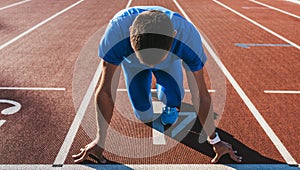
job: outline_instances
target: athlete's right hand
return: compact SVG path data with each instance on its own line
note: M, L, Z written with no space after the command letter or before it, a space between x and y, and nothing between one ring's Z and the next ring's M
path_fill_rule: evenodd
M217 163L222 156L226 154L229 154L230 158L236 162L242 162L243 157L236 155L237 151L234 151L231 144L230 144L226 142L222 141L218 143L214 145L213 144L213 149L216 154L214 158L210 161L213 163Z
M102 154L104 150L104 149L99 146L98 146L96 141L94 141L85 146L85 148L81 148L79 153L75 155L72 155L73 159L74 159L74 163L81 163L86 160L89 155L92 155L98 159L99 163L103 164L107 163L106 159L104 158Z

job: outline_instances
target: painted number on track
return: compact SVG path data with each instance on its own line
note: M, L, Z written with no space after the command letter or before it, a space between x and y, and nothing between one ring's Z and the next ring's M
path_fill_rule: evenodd
M197 116L195 112L180 112L179 114L180 118L182 116L185 118L180 122L178 123L176 127L172 130L172 137L174 137L184 130L185 126L186 127L195 120ZM153 126L152 136L153 134L153 144L156 145L165 145L166 143L166 141L164 137L164 127L161 123L159 119L157 119L153 122L152 126ZM161 113L163 105L161 102L153 101L153 109L155 114L158 115Z
M9 107L2 110L1 109L1 114L4 115L12 115L18 112L21 108L21 104L15 101L11 100L4 99L0 99L0 104L3 103L7 104L11 104L12 106ZM0 127L7 121L5 120L0 120Z

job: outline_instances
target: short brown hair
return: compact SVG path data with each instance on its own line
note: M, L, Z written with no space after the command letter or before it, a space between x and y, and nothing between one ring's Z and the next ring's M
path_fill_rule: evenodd
M137 16L132 25L130 31L130 39L132 46L135 51L139 53L137 56L141 61L147 64L153 65L158 63L161 59L170 50L173 40L174 27L170 19L167 15L160 11L154 10L150 10L152 11L147 11L142 13ZM144 49L152 49L151 51ZM142 52L146 50L148 52Z

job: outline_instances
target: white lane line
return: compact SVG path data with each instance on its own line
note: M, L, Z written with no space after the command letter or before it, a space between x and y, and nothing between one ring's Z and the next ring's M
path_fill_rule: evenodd
M129 0L125 8L129 8L132 2L132 0Z
M214 2L227 9L239 16L245 19L253 24L266 31L280 39L288 43L289 44L290 44L296 48L300 50L300 46L284 37L275 32L260 24L253 20L238 12L222 3L216 0L213 0Z
M220 59L209 45L205 38L203 37L202 36L202 40L205 47L208 51L219 67L223 72L226 77L232 85L239 95L251 112L252 114L256 119L267 135L273 143L279 152L287 163L293 165L297 165L297 163L295 160L288 151L274 132L257 109L233 77L225 66ZM173 0L176 5L185 17L190 21L191 21L189 17L188 16L177 2L176 0ZM218 2L214 0L214 1L218 3Z
M295 91L281 90L264 90L264 93L268 93L281 94L300 94L300 91Z
M70 128L60 149L58 154L57 155L53 164L54 165L63 165L65 161L70 149L83 118L86 110L94 93L97 83L100 77L102 70L102 68L101 61L98 66L94 76L91 82L83 99L81 103ZM129 6L131 2L130 0L129 3L126 5Z
M5 120L0 120L0 127L7 121Z
M300 19L300 16L287 12L278 8L276 8L274 7L263 3L255 0L248 0L252 2L266 7L277 11L285 14L296 18L299 19Z
M125 89L117 89L117 92L126 92L129 90ZM209 89L208 92L213 93L217 92L216 91L216 90ZM190 90L188 89L183 90L186 92L184 93L190 93ZM157 90L155 89L151 89L151 92L157 92Z
M11 44L28 34L50 21L60 15L74 7L83 2L85 0L81 0L77 2L64 9L48 18L45 20L41 22L24 32L20 34L14 38L9 41L5 43L0 46L0 50L1 50Z
M12 4L5 6L0 8L0 11L5 9L19 5L30 1L32 0L25 0L23 1L22 1Z
M286 1L298 4L299 5L300 5L300 1L298 0L286 0Z
M65 88L52 88L36 87L0 87L0 90L25 90L40 91L64 91L67 89Z
M252 7L244 6L241 8L246 9L261 9L264 10L269 8L263 7Z
M82 120L84 116L86 110L94 93L94 89L95 89L101 73L102 71L102 67L101 63L100 63L91 82L85 95L76 114L71 126L59 151L53 164L56 165L61 165L64 163L77 132L80 126Z

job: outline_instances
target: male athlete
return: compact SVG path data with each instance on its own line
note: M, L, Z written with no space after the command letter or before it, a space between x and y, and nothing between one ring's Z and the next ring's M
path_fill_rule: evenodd
M119 77L119 65L121 65L123 70L129 97L136 117L143 122L147 123L153 121L153 110L151 98L151 89L152 75L154 75L156 80L157 98L163 102L165 106L162 110L162 114L160 120L163 125L171 125L175 123L178 118L178 114L184 93L183 84L182 66L185 68L194 106L198 114L198 117L207 135L207 140L212 146L216 154L211 162L216 163L225 154L229 154L234 161L241 162L242 158L236 155L231 146L231 145L221 140L216 132L212 113L211 98L208 92L203 76L203 66L207 59L203 51L201 39L199 34L194 25L178 14L162 7L152 6L139 6L122 10L116 14L110 22L102 39L99 46L99 56L103 59L102 63L103 69L95 96L97 110L98 128L96 139L85 147L81 149L79 154L73 156L75 164L84 161L90 154L99 159L100 163L107 163L102 155L108 126L111 120L113 112L115 95Z

